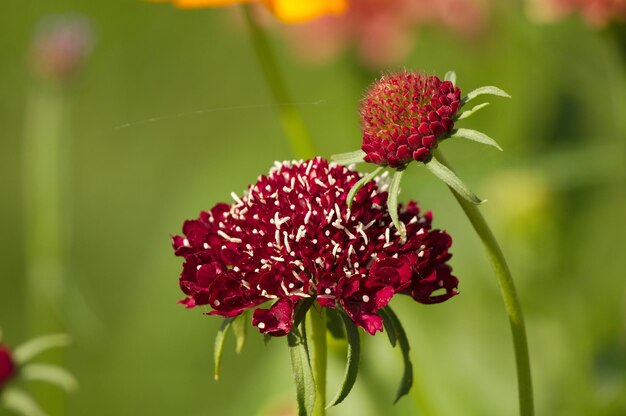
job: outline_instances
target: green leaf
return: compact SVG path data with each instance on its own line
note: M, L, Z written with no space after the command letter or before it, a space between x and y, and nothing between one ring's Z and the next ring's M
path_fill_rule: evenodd
M365 157L366 153L361 150L356 151L333 155L331 156L331 160L341 165L348 165L357 163L364 162L363 158Z
M398 209L398 197L400 190L400 184L404 170L402 169L397 169L394 174L389 188L387 204L388 210L393 223L395 227L399 232L403 241L406 236L406 229L403 223L399 220Z
M4 407L24 416L47 416L46 414L29 395L18 389L14 388L8 388L0 392L0 401Z
M359 367L360 355L360 339L358 329L350 318L342 311L337 311L343 320L347 336L347 361L346 368L340 390L336 396L327 407L328 408L336 405L342 402L350 392L355 383L357 376Z
M378 311L378 315L382 317L385 331L389 339L391 345L395 348L397 341L397 334L394 324L393 326L393 321L390 317L385 308L383 308Z
M78 383L74 377L65 369L55 365L43 364L30 364L22 368L21 373L24 378L30 380L37 380L47 382L56 385L61 388L70 393L74 391L78 388Z
M471 110L467 110L461 113L456 119L457 120L461 120L469 117L474 114L474 113L487 106L491 103L487 102L486 102L477 105L472 108Z
M68 346L71 342L71 340L69 336L65 334L52 334L54 335L41 336L28 341L15 348L13 355L15 361L19 364L23 364L40 354L50 349L55 348Z
M344 326L343 322L337 310L332 308L328 308L326 314L326 325L328 330L335 339L345 339L346 337Z
M456 85L456 81L457 77L455 71L449 71L445 74L444 79L444 81L451 81L453 85Z
M298 416L308 416L312 414L315 401L315 385L307 346L306 335L301 334L296 327L292 327L291 332L287 335L288 345L290 353L293 373L296 386L298 409Z
M404 367L404 371L394 404L403 396L409 393L413 383L413 369L409 354L410 348L407 336L397 316L389 305L383 308L385 313L388 317L390 323L394 328L397 335L397 340L403 356Z
M357 182L355 184L350 190L347 197L347 202L348 208L351 208L353 200L360 189L367 183L374 179L383 168L379 167L368 174L364 176Z
M483 133L475 130L469 129L460 128L452 132L450 137L464 138L480 143L488 145L496 148L502 152L502 148L498 145L496 141L491 138Z
M247 310L233 320L232 325L233 332L235 336L236 342L236 353L240 354L245 344L247 332L248 328L250 311Z
M220 327L218 331L215 339L214 352L214 376L215 380L219 380L221 373L221 363L224 344L226 335L229 331L234 318L225 318Z
M455 173L439 162L436 158L432 157L430 161L425 164L426 168L445 183L456 192L465 199L477 205L483 202L472 192L469 189L456 175Z
M298 327L305 317L308 311L315 301L315 297L311 296L299 301L295 307L292 327Z
M511 98L511 96L504 91L494 86L483 86L472 91L462 98L461 102L461 106L475 98L481 95L493 95L502 97Z

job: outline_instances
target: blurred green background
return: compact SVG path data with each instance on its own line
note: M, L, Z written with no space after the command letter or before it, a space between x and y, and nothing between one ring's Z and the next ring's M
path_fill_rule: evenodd
M242 190L276 161L292 157L271 99L235 10L186 11L134 1L5 0L0 18L0 288L0 321L7 343L15 345L32 336L26 280L27 262L24 205L24 138L34 120L27 110L46 87L28 71L28 52L36 22L50 13L77 12L91 19L98 43L79 77L63 94L65 110L62 140L65 285L62 308L63 324L75 341L66 354L66 365L80 380L80 390L68 398L67 415L277 415L293 406L294 390L285 339L276 339L266 346L254 329L242 354L237 356L229 339L219 383L212 378L213 337L221 320L177 305L180 259L173 256L168 235L180 232L182 221ZM502 153L470 142L441 146L471 189L490 202L481 207L508 257L526 314L538 415L626 415L626 165L626 45L623 26L594 30L576 17L543 26L529 21L518 2L504 2L493 9L487 32L470 43L435 27L421 28L411 56L399 66L443 75L447 70L456 69L459 87L466 92L483 85L497 85L513 95L511 100L492 98L491 105L461 125L487 132L506 150ZM408 332L419 385L395 406L391 405L401 373L401 358L382 335L364 337L362 369L352 395L328 415L413 415L427 407L430 415L514 415L517 408L516 380L509 328L495 280L479 241L448 190L422 168L413 165L404 177L402 198L413 198L434 212L434 226L446 229L454 238L452 264L460 281L461 295L444 304L424 307L405 297L392 301ZM298 62L278 32L271 37L291 91L323 156L356 149L360 143L357 111L360 96L376 73L361 69L350 52L324 67ZM334 342L330 365L330 396L343 373L344 349Z

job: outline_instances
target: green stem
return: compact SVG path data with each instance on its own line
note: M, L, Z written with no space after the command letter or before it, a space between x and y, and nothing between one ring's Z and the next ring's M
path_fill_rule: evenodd
M65 331L62 313L64 303L65 281L64 257L67 237L63 224L64 211L63 178L66 150L64 128L64 120L66 116L66 97L61 87L45 83L35 85L29 95L23 143L23 164L22 168L24 207L26 278L27 285L26 316L28 331L31 336ZM55 415L65 413L64 393L42 386L33 386L33 393L47 413ZM64 355L62 351L51 352L50 361L61 365L64 361Z
M481 240L486 250L498 280L502 296L508 316L512 333L517 370L520 416L532 416L534 412L533 395L530 363L526 332L521 306L510 271L503 254L493 234L477 206L468 201L450 188ZM438 149L434 155L440 162L452 170L449 163Z
M316 393L315 404L313 412L313 416L325 416L326 390L327 347L326 332L326 312L324 308L320 308L312 307L309 312L311 319L311 330L313 345L313 374L315 382Z
M244 4L243 8L245 19L258 60L277 107L283 128L290 142L293 154L302 158L311 158L316 154L311 140L302 117L294 105L284 81L279 70L274 54L267 36L254 17L252 7Z

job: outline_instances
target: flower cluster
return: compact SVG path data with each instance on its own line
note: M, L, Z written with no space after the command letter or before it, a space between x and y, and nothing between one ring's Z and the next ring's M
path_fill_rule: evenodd
M425 162L430 159L432 150L436 147L438 140L452 132L455 117L461 103L461 91L449 81L441 81L437 76L429 76L421 73L401 72L388 76L384 76L370 87L362 101L360 109L363 138L362 150L366 153L365 161L383 166L402 167L413 160Z
M16 367L11 354L10 350L4 345L0 344L0 390L2 390L2 387L14 376L16 371Z
M368 183L357 193L350 209L346 202L348 191L362 177L359 173L319 158L311 160L277 163L267 176L262 176L240 197L233 193L234 204L218 204L207 212L201 212L199 218L183 223L183 236L173 236L174 253L185 258L179 286L188 297L180 302L188 306L209 305L213 310L207 313L231 317L269 301L273 303L269 309L258 308L254 311L252 323L263 333L279 336L289 333L293 323L294 307L305 298L314 297L320 306L330 308L341 307L355 323L371 334L383 329L382 319L375 313L399 293L410 295L417 301L426 304L442 302L457 294L457 280L447 262L452 239L443 231L431 229L432 214L428 212L422 215L416 203L410 202L399 210L400 219L406 224L408 239L403 245L386 209L387 193L383 177Z

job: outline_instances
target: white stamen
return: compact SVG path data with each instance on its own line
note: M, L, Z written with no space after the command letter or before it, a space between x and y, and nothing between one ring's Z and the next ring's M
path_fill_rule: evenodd
M244 205L243 201L233 192L231 192L231 196L235 202L239 205Z
M231 237L227 235L227 234L220 230L217 231L218 235L219 235L228 241L235 243L240 243L243 241L239 238Z
M283 231L283 237L285 246L288 252L292 252L288 239L288 236L286 231Z
M328 188L326 184L325 184L317 178L315 178L314 182L318 185L324 188Z
M363 295L362 299L363 301L363 302L367 303L370 299L368 295Z

